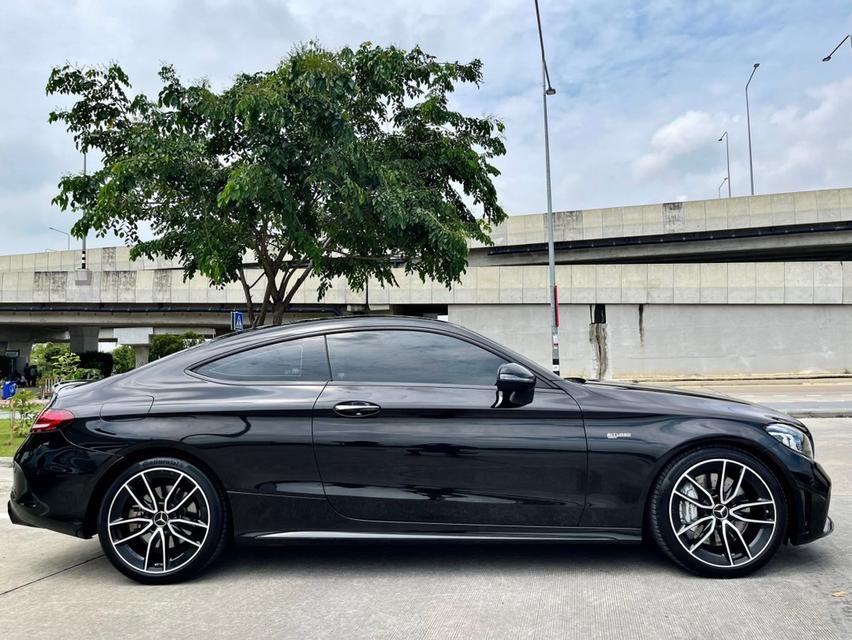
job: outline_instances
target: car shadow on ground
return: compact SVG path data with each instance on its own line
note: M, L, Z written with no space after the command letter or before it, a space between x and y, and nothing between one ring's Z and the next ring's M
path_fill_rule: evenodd
M241 547L228 549L209 574L221 577L247 572L270 575L291 570L316 576L364 573L399 576L407 574L464 571L477 572L530 571L577 571L616 575L667 574L678 576L687 575L651 544L625 545L547 543L483 543L435 542L331 543L326 542L264 547ZM770 564L755 575L780 577L801 572L804 567L814 568L830 559L816 547L786 547L781 548Z

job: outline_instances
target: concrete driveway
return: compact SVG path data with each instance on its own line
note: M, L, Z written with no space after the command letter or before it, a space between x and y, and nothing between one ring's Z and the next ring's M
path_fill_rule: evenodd
M119 637L226 638L651 638L852 639L852 419L809 420L816 437L817 454L834 480L832 511L837 529L832 536L809 546L782 549L770 565L753 577L736 580L705 580L682 573L651 547L543 545L430 544L306 546L229 552L213 569L191 583L164 587L147 587L133 583L114 570L102 556L98 543L12 525L0 516L0 638L115 638ZM1 468L0 493L8 495L11 469Z

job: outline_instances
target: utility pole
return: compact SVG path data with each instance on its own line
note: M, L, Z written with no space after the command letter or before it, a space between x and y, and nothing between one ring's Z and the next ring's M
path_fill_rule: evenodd
M85 271L87 267L86 250L86 238L87 234L86 233L82 239L81 262L81 269ZM83 155L83 177L85 178L87 175L87 154L84 150Z
M754 196L754 180L752 158L752 146L750 124L749 102L748 97L748 87L757 69L760 65L760 63L754 63L752 72L745 87L745 91L747 114L748 143L749 153L750 184L751 188L751 195Z
M551 176L547 98L554 95L556 91L550 83L546 60L538 0L535 0L536 15L540 44L542 72L542 89L545 153L545 161L548 228L548 264L550 300L550 314L552 357L552 371L557 375L561 374L560 364L558 290L556 282L554 238L554 226L552 204Z
M721 199L721 191L723 185L724 187L725 182L729 182L727 177L725 177L720 184L717 191L718 195L718 198ZM729 196L730 198L730 193Z
M726 130L718 140L720 143L724 137L726 148L727 174L728 192L728 197L731 198L730 164L729 147L728 133Z

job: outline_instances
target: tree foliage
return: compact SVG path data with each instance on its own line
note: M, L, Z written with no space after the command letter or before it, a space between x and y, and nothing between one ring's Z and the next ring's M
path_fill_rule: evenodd
M114 372L117 374L124 373L135 368L136 364L134 351L132 346L128 345L119 345L112 351L114 368Z
M80 357L75 353L68 351L64 351L53 357L50 362L50 373L60 381L67 381L77 379L77 373L80 368Z
M50 122L63 122L80 151L100 151L104 165L94 173L63 176L55 201L61 208L82 211L73 234L114 232L132 247L131 256L179 258L186 278L200 273L217 286L240 281L245 295L249 323L280 322L296 291L312 273L318 279L321 298L336 277L344 277L352 289L362 290L371 277L383 285L396 285L392 267L452 286L466 269L468 240L488 243L490 226L505 219L492 180L498 173L491 159L505 153L502 123L490 117L468 117L450 108L449 97L459 84L480 85L481 63L440 62L417 47L409 51L366 44L333 52L311 42L296 49L273 70L239 75L231 86L217 92L205 81L185 85L171 66L161 68L162 87L156 98L129 95L130 81L118 64L96 68L56 67L47 84L47 93L74 96L73 105L50 113ZM142 236L140 228L150 228L154 237Z
M12 436L23 436L27 435L38 414L42 407L36 400L36 396L34 392L29 390L19 390L9 399L10 441Z
M53 367L55 361L58 356L69 352L69 345L66 343L56 343L49 342L34 344L31 353L30 364L37 366L40 374L49 376L54 374Z
M204 342L204 337L196 332L188 331L181 335L173 334L161 334L152 336L150 346L149 359L153 361Z

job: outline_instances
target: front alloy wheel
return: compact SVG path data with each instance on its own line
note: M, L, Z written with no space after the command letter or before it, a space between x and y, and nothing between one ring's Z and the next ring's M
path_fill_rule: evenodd
M714 577L735 577L754 571L770 559L782 541L786 529L787 509L783 490L772 472L757 459L741 450L713 447L692 452L673 462L662 474L652 497L651 523L654 536L662 549L680 564L693 572Z
M120 571L141 582L152 583L174 582L185 579L204 568L220 553L224 545L226 533L224 504L218 489L198 468L182 460L171 458L156 458L134 464L114 481L104 497L99 516L99 538L106 555Z

